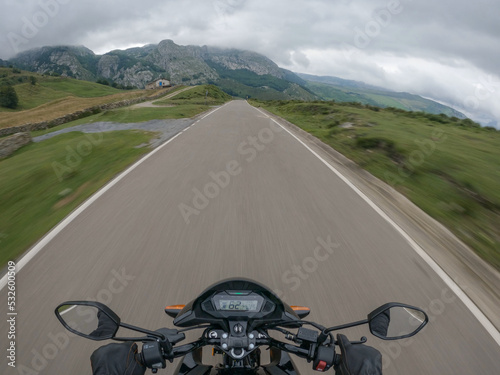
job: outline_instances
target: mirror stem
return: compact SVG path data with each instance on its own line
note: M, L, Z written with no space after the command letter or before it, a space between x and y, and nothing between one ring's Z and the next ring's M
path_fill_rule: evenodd
M337 326L329 328L328 328L322 332L326 334L327 334L333 331L349 328L365 324L367 324L369 321L365 319L365 320L355 322Z
M163 334L145 329L131 325L124 323L120 323L120 326L124 328L147 334L148 335L159 338L159 339L164 340L165 340L165 336Z

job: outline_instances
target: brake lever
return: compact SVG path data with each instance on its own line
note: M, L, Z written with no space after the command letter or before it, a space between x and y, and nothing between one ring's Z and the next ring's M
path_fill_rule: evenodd
M185 334L174 329L165 328L161 328L161 329L156 330L156 332L160 333L173 345L174 345L185 339Z
M360 341L351 341L349 342L353 345L361 344L365 344L367 342L367 338L364 336L362 337L361 337ZM335 340L335 345L339 345L337 340L336 342Z

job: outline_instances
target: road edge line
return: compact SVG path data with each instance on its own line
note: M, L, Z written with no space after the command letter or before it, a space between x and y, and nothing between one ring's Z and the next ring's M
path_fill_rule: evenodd
M19 261L16 261L16 276L21 269L31 260L54 238L67 226L99 198L145 161L152 156L187 130L229 103L229 102L214 109L204 116L196 121L192 124L169 139L164 143L147 154L110 181L69 214L45 235L23 255ZM8 277L8 272L0 280L0 292L7 285Z
M385 220L396 229L415 251L431 268L456 295L464 304L500 347L500 333L487 317L465 293L459 286L427 253L418 243L414 240L393 220L365 194L358 188L340 172L322 157L288 129L273 118L258 108L251 106L285 130L289 134L293 137L329 168L333 172L356 193Z

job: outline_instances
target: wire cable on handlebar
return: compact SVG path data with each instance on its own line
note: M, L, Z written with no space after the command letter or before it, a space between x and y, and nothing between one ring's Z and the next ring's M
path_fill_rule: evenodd
M310 325L323 332L326 328L323 326L314 322L299 320L301 321L285 321L273 323L266 325L261 328L268 329L272 329L280 332L285 334L286 330L282 330L278 328L279 326L283 327L283 326L300 324L301 325ZM328 336L330 338L330 342L326 345L331 345L335 343L335 341L332 334L329 331Z
M321 325L314 322L300 320L298 321L284 321L272 323L269 324L264 326L265 329L274 328L279 326L283 327L291 325L293 326L296 325L310 325L321 331L325 330L326 328Z
M208 325L203 325L191 327L176 331L178 332L178 333L190 331L191 330L212 328L214 326L212 325L206 324Z

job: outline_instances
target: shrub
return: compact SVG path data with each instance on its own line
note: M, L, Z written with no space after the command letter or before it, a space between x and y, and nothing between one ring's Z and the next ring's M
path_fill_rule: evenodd
M109 82L105 79L98 79L96 82L103 85L109 86Z
M460 125L468 127L476 128L480 128L481 127L480 124L479 124L468 118L462 120Z
M329 129L339 126L341 123L341 121L337 119L336 119L331 122L327 124L327 128L331 128Z
M361 148L368 149L379 149L385 152L387 156L394 160L401 160L403 157L396 147L395 142L389 139L380 137L359 137L356 141L356 146Z
M361 148L368 149L374 149L378 148L380 149L393 148L395 143L391 140L385 138L373 137L361 137L356 140L356 145Z
M17 108L19 100L17 94L15 90L12 86L8 85L9 86L4 86L0 88L0 106L1 106L13 109Z
M438 115L434 114L426 114L426 116L429 120L440 123L445 124L446 124L449 122L447 116L442 114Z

